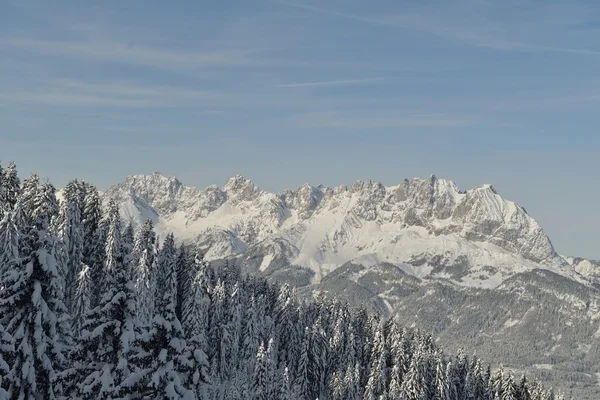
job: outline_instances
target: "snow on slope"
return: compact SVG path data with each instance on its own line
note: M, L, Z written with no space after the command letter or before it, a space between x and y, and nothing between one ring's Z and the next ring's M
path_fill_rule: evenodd
M113 198L120 204L122 215L138 226L148 217L155 221L157 232L174 232L179 239L186 241L198 241L208 249L207 258L219 258L252 252L264 256L259 270L265 271L273 261L283 257L291 264L309 268L314 272L313 282L317 282L334 269L350 260L367 266L383 262L394 263L415 276L448 279L460 285L487 287L495 287L512 274L535 268L546 268L575 279L581 279L565 260L557 254L541 227L518 205L499 196L491 185L483 185L462 193L452 181L435 178L405 180L399 185L386 187L380 183L371 181L333 188L306 185L277 194L262 191L253 182L238 175L229 179L223 187L211 186L203 190L184 186L175 178L154 173L150 175L134 175L105 192L104 199Z

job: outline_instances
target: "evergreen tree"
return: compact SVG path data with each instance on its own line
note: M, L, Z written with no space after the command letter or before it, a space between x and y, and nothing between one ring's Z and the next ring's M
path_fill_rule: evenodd
M9 211L13 209L21 192L21 184L18 175L15 163L11 162L5 171L3 176L2 183L2 188L0 202L3 206L4 212Z
M310 330L306 326L302 339L300 357L296 374L296 382L297 392L303 399L309 398L309 389L310 385L309 378L309 362L310 340Z
M266 351L264 347L264 343L261 343L257 352L254 372L252 382L253 380L252 389L252 400L270 400L268 393L268 387L267 356Z
M75 289L73 301L73 313L72 324L73 330L77 335L82 329L85 321L92 308L91 309L93 290L93 283L91 279L91 272L89 267L84 264L75 283Z
M121 222L116 204L111 201L106 219L108 228L105 253L106 257L104 268L105 291L102 295L100 302L87 316L84 322L80 340L74 351L73 358L75 359L74 396L84 399L113 398L117 395L116 390L130 375L132 368L130 364L131 346L135 339L135 291L128 265L124 263L123 252L121 245Z
M74 303L75 293L77 289L77 280L82 269L83 257L84 233L84 227L82 222L83 200L84 202L83 188L77 180L68 183L63 192L64 200L60 208L60 221L58 229L59 239L63 248L64 253L63 262L63 273L65 284L65 303L70 312L74 313Z
M342 375L339 371L335 371L332 376L330 385L331 397L332 400L344 400L346 399L343 374Z
M60 392L59 375L69 365L66 356L68 341L68 330L65 326L66 320L66 310L61 298L56 259L52 253L54 240L50 231L51 220L56 214L57 205L53 186L46 184L38 187L36 178L29 184L27 201L29 214L27 218L30 222L24 256L18 267L6 271L2 278L0 305L0 323L15 340L15 349L10 372L7 377L10 384L8 391L14 398L51 399L57 398Z
M205 350L207 346L206 331L208 324L208 309L210 302L206 289L205 275L204 273L206 266L203 261L201 253L198 253L191 267L193 272L191 279L187 281L183 289L182 324L183 329L195 361L194 381L208 381L208 358Z
M279 391L279 400L295 400L295 397L292 388L289 370L286 366L283 372L279 386L280 390Z
M154 230L152 221L148 219L142 227L135 238L134 251L135 257L137 261L134 272L137 300L137 311L139 319L142 324L146 324L152 319L154 311L156 284L157 267L156 250L156 236Z
M180 322L175 315L176 291L177 287L176 276L176 251L174 238L171 233L166 238L159 256L159 270L157 280L160 290L156 297L156 309L150 330L141 337L138 343L141 352L136 357L140 372L134 375L123 384L123 390L127 393L146 399L163 400L190 399L195 398L195 391L193 386L200 382L193 382L193 359L186 344Z
M125 228L122 234L122 239L125 263L132 265L134 257L133 251L135 239L135 231L131 222Z
M95 284L92 296L92 307L94 307L99 303L101 296L108 289L102 286L103 279L105 240L103 226L108 229L109 221L105 221L102 225L102 218L101 205L98 192L95 186L88 183L82 183L83 201L83 209L81 215L81 221L83 225L83 237L82 264L89 266L91 279Z
M7 272L16 268L19 263L19 246L20 234L17 219L20 208L15 210L8 210L0 221L0 277L4 275Z
M525 375L522 375L522 377L519 383L517 391L518 395L517 397L521 400L531 400L527 379Z
M6 332L2 324L0 324L0 399L8 399L9 397L7 390L12 386L9 380L10 378L9 373L13 362L15 349L14 344L14 340L10 334Z
M502 395L501 400L517 400L518 398L517 387L514 380L514 377L511 370L504 378L502 384Z
M190 272L192 271L190 257L187 247L182 244L178 249L176 270L177 274L177 291L176 314L180 321L183 321L183 315L182 313L185 296L189 294L193 277Z

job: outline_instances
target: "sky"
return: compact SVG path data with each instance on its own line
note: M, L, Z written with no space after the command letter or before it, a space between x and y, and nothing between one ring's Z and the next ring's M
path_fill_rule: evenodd
M233 0L224 2L104 1L100 2L0 0L0 164L15 160L23 177L34 171L60 187L73 177L94 182L103 189L131 174L157 172L176 176L185 184L199 187L222 183L239 172L266 190L278 191L305 183L335 186L369 178L390 185L411 177L435 175L453 180L463 189L490 182L502 196L524 206L546 231L559 253L600 259L600 168L600 6L597 2L489 0L425 1L287 0Z

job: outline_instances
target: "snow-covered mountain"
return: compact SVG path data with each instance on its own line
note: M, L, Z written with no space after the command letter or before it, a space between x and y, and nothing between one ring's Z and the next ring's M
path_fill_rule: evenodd
M538 223L520 206L503 198L488 184L462 192L452 181L435 178L405 180L398 185L387 187L377 182L357 182L349 186L330 187L305 185L276 194L264 191L240 175L231 178L222 187L212 186L202 190L184 185L175 178L155 174L131 176L103 193L104 204L112 198L120 204L122 216L139 226L148 217L154 221L158 233L174 232L180 240L200 244L210 260L229 258L243 265L246 271L294 284L301 295L331 294L352 304L368 306L435 333L446 348L467 347L497 362L540 377L551 385L574 388L575 398L599 398L600 388L596 366L600 364L600 263L589 260L560 256Z
M451 181L435 178L405 180L399 185L387 187L377 182L357 182L352 185L333 188L305 185L276 194L260 190L253 182L239 175L230 179L221 187L211 186L203 190L185 186L175 178L154 173L150 175L134 175L104 192L105 200L112 198L119 202L123 216L137 225L149 217L154 221L158 232L173 232L182 240L197 240L206 245L208 259L214 259L232 256L251 257L258 270L265 271L277 260L277 270L285 264L306 269L312 275L306 278L315 284L332 270L349 261L368 266L383 262L395 264L406 272L420 278L446 278L460 285L493 288L515 273L537 268L544 268L575 279L582 279L577 270L555 251L550 240L536 221L528 215L524 208L502 198L491 185L485 185L463 192Z

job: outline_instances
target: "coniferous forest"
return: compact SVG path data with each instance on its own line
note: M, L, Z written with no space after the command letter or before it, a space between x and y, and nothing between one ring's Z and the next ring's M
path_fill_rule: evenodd
M57 201L55 188L34 174L21 182L13 163L0 171L0 399L197 399L220 400L248 399L407 400L477 399L492 400L548 400L562 397L551 390L502 368L494 370L463 350L456 355L444 354L430 334L402 326L398 323L333 300L300 301L289 286L273 284L260 277L244 274L240 267L228 262L205 262L201 249L178 244L172 234L158 238L150 221L137 230L121 221L116 203L101 204L97 188L86 182L72 181L63 189L63 201Z

